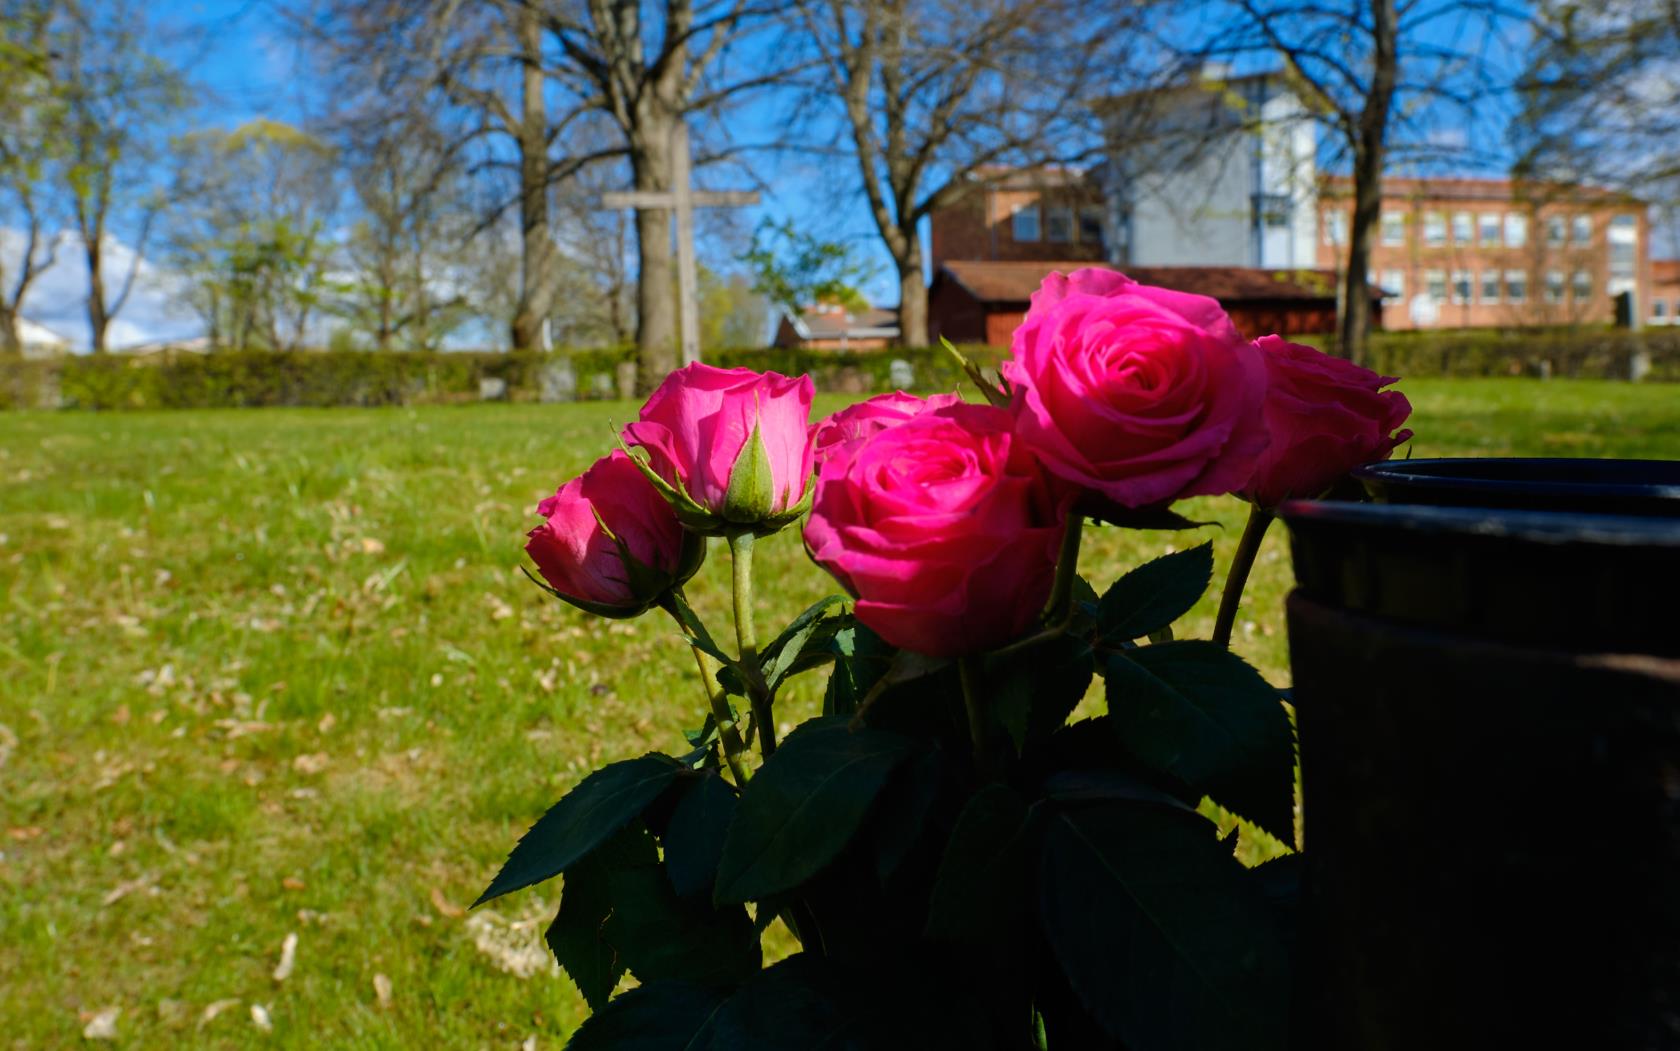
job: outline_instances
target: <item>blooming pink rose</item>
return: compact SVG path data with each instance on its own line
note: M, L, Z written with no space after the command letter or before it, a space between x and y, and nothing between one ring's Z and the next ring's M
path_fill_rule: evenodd
M610 616L628 616L643 612L670 588L693 574L703 555L703 542L684 531L671 508L625 453L615 450L539 504L538 512L546 521L529 532L526 550L551 588L562 598L588 610Z
M926 412L962 402L961 397L955 393L937 394L925 399L900 391L880 395L837 412L812 425L813 454L818 467L833 453L880 431Z
M1032 297L1030 309L1015 334L1003 374L1013 387L1017 431L1055 475L1131 509L1161 504L1186 496L1229 492L1245 483L1268 439L1261 413L1267 374L1259 352L1239 334L1215 299L1141 284L1116 271L1091 268L1065 276L1052 272Z
M1270 376L1263 415L1272 439L1241 494L1263 508L1271 508L1291 497L1311 498L1319 495L1354 468L1389 457L1393 449L1413 435L1409 429L1393 433L1411 414L1411 404L1401 392L1380 390L1398 380L1271 334L1256 341Z
M856 599L856 618L893 645L935 656L953 656L998 645L1022 634L1042 610L1052 584L1065 515L1033 453L1015 437L1009 411L988 406L956 404L923 413L862 439L847 455L831 457L820 468L812 513L804 532L808 550Z
M808 422L814 387L808 375L793 379L772 372L758 373L746 368L722 369L695 362L670 374L643 406L639 420L623 428L625 442L647 449L653 472L692 501L699 511L732 524L755 524L774 519L796 517L806 494L813 464ZM749 443L756 428L768 468L768 479L753 476L754 485L730 487L738 466L750 469L755 459Z

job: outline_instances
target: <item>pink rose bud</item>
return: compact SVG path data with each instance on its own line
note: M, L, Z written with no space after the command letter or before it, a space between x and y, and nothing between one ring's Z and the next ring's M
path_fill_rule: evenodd
M649 457L644 472L672 505L685 525L702 534L720 535L746 526L761 535L776 531L799 517L808 508L812 455L808 421L814 388L808 375L793 379L771 372L761 374L745 368L725 369L694 363L672 373L647 400L637 421L624 427L624 442L646 449Z
M934 656L954 656L996 646L1024 634L1043 608L1053 582L1065 515L1033 453L1016 439L1008 410L957 403L928 412L864 438L845 455L828 458L821 467L805 539L810 555L856 598L856 618L894 646Z
M1221 307L1213 298L1143 285L1115 271L1095 268L1047 276L1012 339L1011 356L1001 370L1013 389L1017 431L1056 476L1128 508L1158 506L1188 495L1227 493L1245 483L1268 439L1261 414L1267 374L1259 352L1238 333Z
M1383 459L1413 435L1409 429L1392 433L1411 415L1411 404L1401 392L1380 390L1398 380L1271 334L1256 341L1269 375L1264 417L1272 438L1241 494L1263 508L1272 508L1292 497L1317 497L1354 468Z
M526 550L554 595L587 611L611 618L639 615L696 572L704 556L704 540L685 531L666 502L626 454L616 450L567 483L537 507L545 522L530 531Z
M818 467L832 455L851 447L879 431L898 424L926 412L963 402L958 394L937 394L925 399L901 391L877 396L839 411L812 425L813 454Z

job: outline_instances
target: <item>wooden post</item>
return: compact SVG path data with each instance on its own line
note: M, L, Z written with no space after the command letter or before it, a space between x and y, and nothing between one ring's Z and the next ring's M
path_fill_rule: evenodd
M698 280L694 241L694 224L689 137L686 122L680 120L673 126L671 152L671 185L676 225L681 365L687 365L699 361Z

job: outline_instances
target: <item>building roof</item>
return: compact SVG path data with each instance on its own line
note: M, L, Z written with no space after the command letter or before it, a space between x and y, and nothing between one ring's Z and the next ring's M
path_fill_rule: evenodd
M1126 267L1123 272L1141 283L1211 296L1223 303L1297 301L1334 301L1336 281L1333 271L1297 269L1291 270L1211 266L1179 266L1175 267ZM1040 262L952 261L944 262L935 280L948 276L981 302L991 304L1026 303L1051 271L1067 272L1102 265L1079 261Z
M789 311L784 315L801 340L880 339L896 339L900 333L897 309L871 308L858 312L845 311L824 307L806 307L797 315Z
M1680 259L1653 259L1651 263L1652 281L1658 283L1680 283Z
M1629 194L1602 186L1565 184L1501 178L1453 177L1399 177L1385 176L1382 183L1383 196L1492 201L1565 199L1642 203ZM1351 195L1354 181L1348 175L1331 174L1323 177L1323 184L1327 192L1338 196Z

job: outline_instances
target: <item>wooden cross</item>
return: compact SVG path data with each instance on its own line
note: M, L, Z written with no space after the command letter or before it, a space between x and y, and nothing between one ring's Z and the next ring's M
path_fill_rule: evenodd
M673 128L671 146L670 193L642 191L611 192L601 195L602 206L609 208L633 208L639 210L670 210L675 213L678 262L678 285L681 363L685 365L699 360L699 329L693 211L695 207L737 207L759 203L759 193L751 191L693 192L691 184L691 163L688 130L685 122L679 120Z

